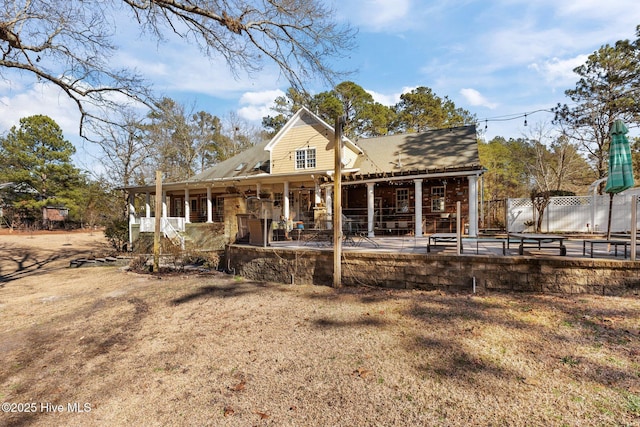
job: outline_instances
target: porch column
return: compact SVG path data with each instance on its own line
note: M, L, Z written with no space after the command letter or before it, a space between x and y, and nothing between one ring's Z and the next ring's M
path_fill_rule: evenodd
M375 218L374 205L375 198L374 197L374 191L375 183L367 183L367 223L368 237L375 237L374 230L374 222Z
M314 201L314 207L316 207L320 204L321 200L321 188L319 182L315 182L314 180L315 187L314 185L314 196L315 194Z
M289 183L288 181L284 181L283 186L284 184L283 191L283 203L282 210L284 218L288 221L288 220L290 216L290 210L289 189Z
M133 193L129 193L128 198L129 223L134 225L135 221L136 214L134 202L135 194Z
M169 216L167 214L168 209L166 200L167 198L167 196L166 191L163 191L162 194L162 217L165 217Z
M260 198L261 188L261 183L256 183L256 195L259 199Z
M135 224L135 214L136 216L134 201L135 193L128 193L128 202L129 224L128 228L129 232L129 243L128 250L132 250L133 244L132 225Z
M422 189L423 179L414 179L415 189L415 237L422 237L423 235L422 220L423 222L423 213L422 202L423 200Z
M146 192L145 197L145 217L150 219L151 215L150 194L150 192Z
M184 211L185 219L185 223L190 223L190 211L189 188L185 188L185 194L184 207L185 207Z
M325 189L325 204L327 212L326 215L327 223L326 225L327 229L332 229L332 223L333 225L332 216L333 212L332 201L332 197L333 187L331 186L326 186Z
M468 176L469 184L469 229L468 233L470 237L477 237L478 231L478 188L477 184L478 180L478 175Z
M212 190L211 185L207 186L207 223L211 223L213 222L212 217L213 219L212 212L213 208L212 197Z

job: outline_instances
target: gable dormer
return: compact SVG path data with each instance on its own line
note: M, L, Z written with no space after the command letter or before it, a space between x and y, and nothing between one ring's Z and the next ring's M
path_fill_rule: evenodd
M304 107L294 115L267 145L264 149L270 152L270 158L271 174L285 174L321 171L329 171L334 169L334 128ZM347 138L343 138L343 151L342 156L344 168L352 168L358 155L363 151Z

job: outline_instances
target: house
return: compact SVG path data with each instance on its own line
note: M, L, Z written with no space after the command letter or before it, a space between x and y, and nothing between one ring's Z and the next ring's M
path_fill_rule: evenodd
M69 215L69 209L63 206L46 206L42 208L42 222L44 228L53 229L54 227L62 225L68 219Z
M370 236L412 234L419 236L436 232L455 232L457 202L461 202L461 219L469 235L476 236L478 229L478 181L484 170L479 161L475 125L454 128L357 140L342 139L342 211L350 227L354 227ZM226 243L235 241L246 233L242 215L250 216L254 208L246 202L258 199L268 201L272 219L288 218L306 228L331 228L334 167L334 128L307 109L302 107L274 137L210 168L186 181L162 184L162 223L180 232L198 228L197 224L210 224L199 232L223 234ZM151 196L155 194L155 186L127 187L129 195L132 238L140 232L153 231ZM136 210L136 201L144 193L145 199Z

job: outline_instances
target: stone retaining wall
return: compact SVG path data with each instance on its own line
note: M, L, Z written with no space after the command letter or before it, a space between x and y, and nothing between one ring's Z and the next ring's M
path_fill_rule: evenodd
M475 277L476 291L511 291L577 294L583 293L605 295L640 295L640 262L615 260L520 256L504 257L433 254L423 255L419 254L343 252L342 285L366 285L390 288L459 291L472 291ZM235 273L248 279L300 284L331 285L333 281L333 252L308 249L279 249L236 245L226 247L227 267L235 269Z

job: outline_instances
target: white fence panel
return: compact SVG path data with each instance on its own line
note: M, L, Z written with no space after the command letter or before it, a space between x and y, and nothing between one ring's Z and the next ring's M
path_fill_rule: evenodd
M609 212L609 194L604 195L584 196L552 197L549 204L544 211L541 232L606 232ZM534 208L531 199L507 199L507 230L511 232L531 232L535 230L535 224L537 220L537 213ZM631 206L635 190L614 195L611 219L611 232L629 232L631 228Z

